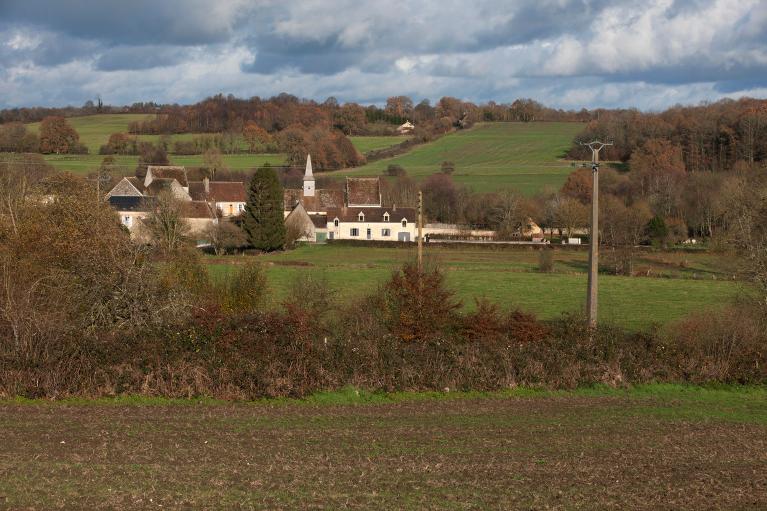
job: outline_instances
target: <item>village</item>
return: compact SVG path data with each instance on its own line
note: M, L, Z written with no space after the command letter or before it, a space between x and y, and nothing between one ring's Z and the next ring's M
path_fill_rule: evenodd
M286 228L297 232L297 241L312 243L324 243L329 240L345 240L413 242L418 240L418 208L382 203L381 177L346 177L343 188L322 189L316 187L310 155L307 156L302 189L284 189L283 213ZM158 193L168 193L182 204L182 214L190 229L190 235L205 243L201 237L213 225L223 222L232 222L245 211L247 200L246 183L238 181L216 181L204 176L201 181L189 181L186 167L149 165L144 176L123 177L104 197L119 216L121 222L135 239L147 241L147 235L144 221L153 209ZM496 242L497 233L492 230L445 224L426 223L421 226L422 235L426 241L457 240L479 242ZM545 243L543 230L530 218L526 225L510 243ZM570 238L570 243L580 244L579 238Z
M767 0L537 0L450 2L195 0L0 0L0 510L580 510L767 510Z

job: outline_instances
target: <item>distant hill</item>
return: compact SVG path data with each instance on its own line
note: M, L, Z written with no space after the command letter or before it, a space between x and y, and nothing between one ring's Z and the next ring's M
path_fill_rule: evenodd
M404 167L410 176L419 179L439 171L442 161L452 161L455 165L454 180L471 186L475 191L496 191L503 188L514 188L530 196L546 187L559 188L573 169L570 162L561 160L572 144L573 138L584 128L584 124L572 122L498 122L477 124L474 128L447 135L431 143L418 146L410 152L393 158L377 161L361 167L342 171L338 175L381 175L388 165L395 164Z

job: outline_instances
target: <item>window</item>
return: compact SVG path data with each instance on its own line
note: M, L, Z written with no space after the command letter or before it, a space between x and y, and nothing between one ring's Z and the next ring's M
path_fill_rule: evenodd
M401 223L402 227L405 228L407 227L407 220L405 219L403 219Z
M372 229L367 227L366 236L368 240L372 239Z
M357 228L351 228L350 231L350 236L355 237L359 236L359 229Z
M129 216L125 216L123 219L123 224L127 226L130 226L131 224L131 217Z
M384 222L389 222L390 220L390 216L388 212L386 212L385 214L384 212L383 218Z
M238 212L243 212L245 208L245 205L241 203L239 204L238 205Z
M381 233L382 237L389 237L391 234L391 230L387 228L385 228L381 230Z
M363 213L361 211L358 215L358 220L363 223L365 218Z
M339 220L340 219L336 218L334 220L334 225L335 227L339 227Z

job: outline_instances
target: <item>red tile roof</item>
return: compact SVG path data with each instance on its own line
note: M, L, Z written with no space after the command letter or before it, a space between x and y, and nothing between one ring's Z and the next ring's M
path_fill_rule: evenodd
M381 206L381 198L380 181L378 177L369 178L355 178L347 177L346 181L347 195L347 202L349 206Z
M189 182L189 192L193 200L212 200L218 202L246 202L245 184L241 182L213 181L209 182L209 193L205 195L204 182Z
M334 189L321 189L315 190L315 196L305 197L302 189L284 189L284 210L291 211L300 200L304 207L308 211L325 211L332 209L343 207L344 203L343 191Z
M175 179L184 187L188 186L187 176L185 167L181 166L157 166L151 165L147 167L147 171L152 173L153 179L161 179L165 178L170 179Z
M204 201L186 201L183 205L182 215L186 218L214 218L215 216L209 205Z

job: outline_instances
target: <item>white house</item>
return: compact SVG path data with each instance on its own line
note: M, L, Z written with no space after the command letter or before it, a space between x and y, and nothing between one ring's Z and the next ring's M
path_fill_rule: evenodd
M415 241L417 233L417 221L415 209L382 205L380 177L346 177L344 190L334 189L316 189L310 158L308 156L302 189L285 189L284 194L284 211L286 218L286 223L308 233L303 239L310 241L322 242L326 239L342 239L384 241Z
M414 130L415 126L408 120L397 128L397 132L402 135L411 133Z

